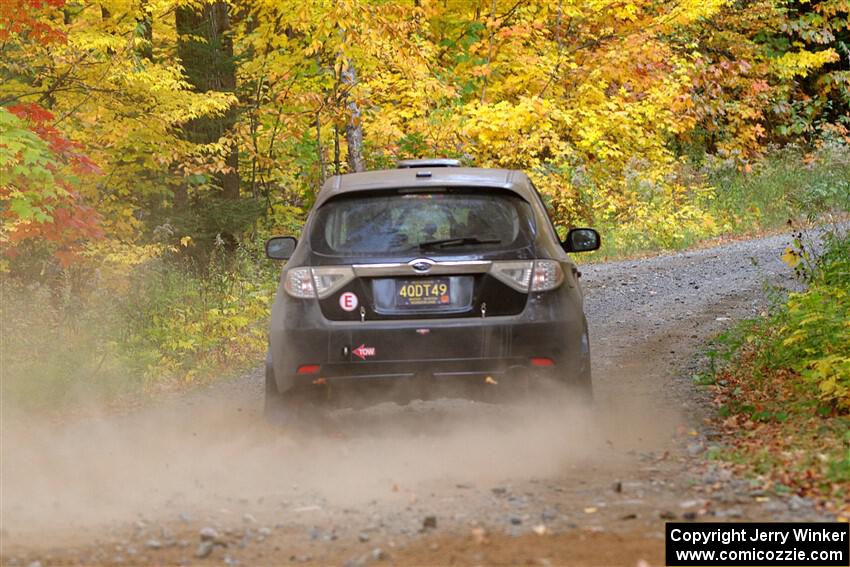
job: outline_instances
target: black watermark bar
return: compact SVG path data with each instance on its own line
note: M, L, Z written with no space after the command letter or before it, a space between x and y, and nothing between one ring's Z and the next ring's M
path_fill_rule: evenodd
M850 566L850 523L833 523L707 522L703 523L666 523L665 546L666 565L670 567L733 566L788 566L817 567Z

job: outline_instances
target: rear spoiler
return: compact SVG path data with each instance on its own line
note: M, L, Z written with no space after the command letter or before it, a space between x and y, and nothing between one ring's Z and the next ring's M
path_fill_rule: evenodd
M416 159L402 160L398 161L396 165L397 169L431 168L450 167L460 167L461 165L460 160L456 159L440 158L434 158L432 159Z

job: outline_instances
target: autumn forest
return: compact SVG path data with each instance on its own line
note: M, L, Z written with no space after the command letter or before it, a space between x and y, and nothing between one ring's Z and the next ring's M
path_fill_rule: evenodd
M730 271L722 285L753 319L729 316L698 275L656 287L661 274L643 270L648 294L624 303L606 302L610 316L590 321L595 362L619 336L624 352L664 330L702 361L683 370L689 404L698 387L726 445L704 450L737 474L757 475L759 494L805 495L831 514L850 518L850 260L850 0L60 0L0 0L0 396L5 411L66 416L90 407L119 412L258 369L267 350L269 313L282 268L265 257L263 244L270 235L298 235L322 184L333 175L394 167L399 159L426 157L455 158L465 165L525 170L540 193L562 238L571 227L594 226L602 235L602 249L575 260L598 263L717 246L716 261ZM723 245L769 234L787 237L776 247L724 262ZM621 265L622 278L600 293L616 299L636 290L632 267ZM615 306L641 302L658 302L653 310L613 314ZM594 504L578 516L594 520L607 511ZM763 271L785 286L762 288ZM739 272L750 279L746 290L736 289ZM599 329L611 329L612 343L595 335ZM632 399L615 376L616 395Z

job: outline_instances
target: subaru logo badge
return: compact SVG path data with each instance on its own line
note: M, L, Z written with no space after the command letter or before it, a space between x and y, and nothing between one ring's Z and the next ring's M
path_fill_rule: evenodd
M410 262L409 264L413 269L415 271L419 273L427 273L431 269L435 262L425 259L418 259Z

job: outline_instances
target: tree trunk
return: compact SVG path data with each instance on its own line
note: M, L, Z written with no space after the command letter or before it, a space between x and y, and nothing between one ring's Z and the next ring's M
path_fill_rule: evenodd
M342 72L342 82L348 87L349 95L349 101L347 105L349 112L349 119L345 129L345 134L348 150L348 158L349 172L361 172L366 170L365 161L363 157L363 132L361 122L361 112L358 105L351 97L351 91L357 83L356 69L351 61L348 61L346 69Z
M176 8L175 19L178 36L178 54L188 80L198 92L213 91L234 92L236 87L236 76L228 6L225 1L217 0L201 7L181 6ZM198 143L212 143L224 136L231 130L236 120L236 109L232 109L220 117L195 119L183 127L188 140ZM228 170L217 177L224 198L235 199L239 198L238 147L233 143L224 159ZM202 37L205 41L193 40L192 35Z
M139 12L136 20L140 38L145 42L136 50L137 56L141 59L153 60L153 51L152 47L153 35L152 33L153 19L152 9L148 0L142 0L140 5Z
M105 24L107 29L111 29L110 34L114 36L116 32L111 27L110 22L111 18L111 14L108 8L100 4L101 20ZM115 55L115 50L111 47L107 47L105 52L109 55Z
M494 37L495 31L490 29L489 36L489 41L488 50L486 58L486 62L487 74L484 75L483 80L480 101L482 104L485 102L487 86L488 86L488 79L493 52L494 44ZM490 21L495 20L496 14L496 0L492 0L490 15ZM480 2L479 4L479 10L480 8Z
M326 180L326 165L324 155L324 151L321 138L321 117L320 112L317 112L315 118L316 141L318 164L319 162L320 176L320 180L319 187Z
M337 125L334 125L334 174L338 176L341 172L340 153L340 142L339 129Z
M235 141L230 144L230 149L225 161L228 170L220 176L222 188L222 196L227 199L237 200L240 195L240 179L238 169L238 147Z

